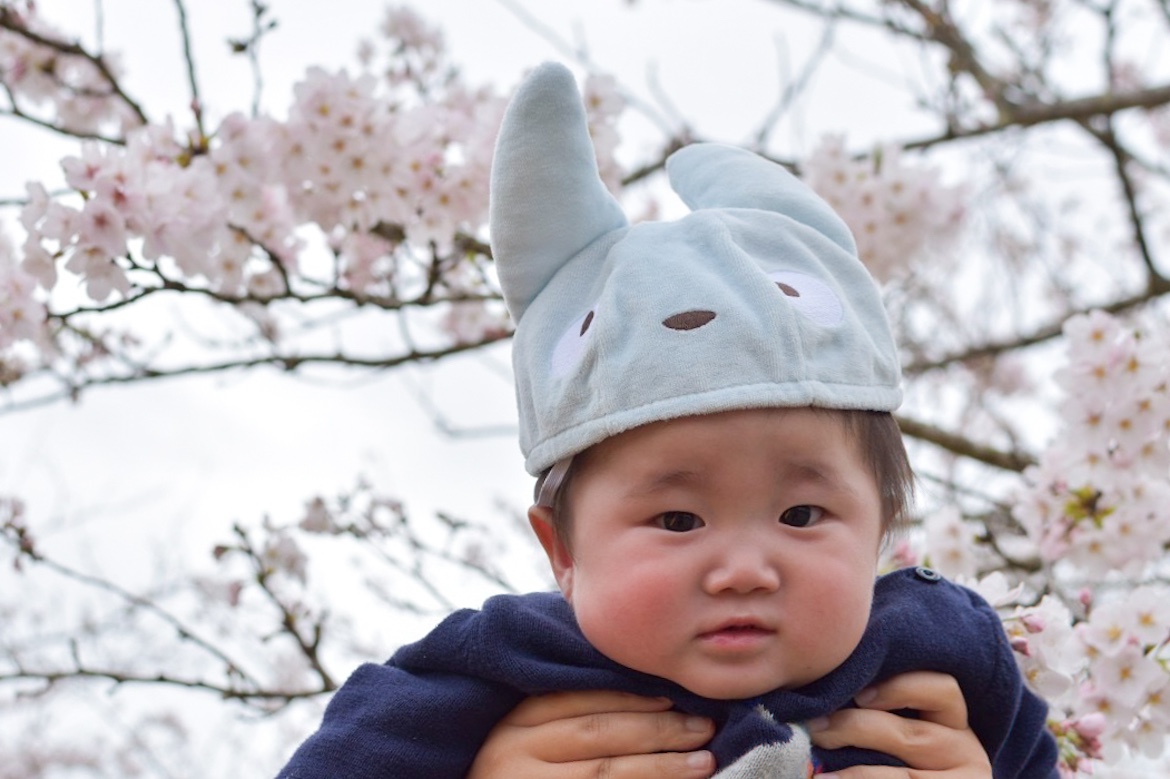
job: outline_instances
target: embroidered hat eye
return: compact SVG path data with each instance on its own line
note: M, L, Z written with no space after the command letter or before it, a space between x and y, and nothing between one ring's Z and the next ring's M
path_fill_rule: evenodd
M696 329L705 325L716 318L715 312L704 310L692 310L679 313L666 318L662 323L665 327L675 330L684 331Z
M818 325L829 327L840 324L843 319L843 306L835 291L822 280L810 275L794 271L781 270L769 273L769 278L776 283L778 290L797 311Z
M551 367L553 375L560 377L566 375L580 362L594 331L595 312L592 308L573 321L561 336L553 350L551 360Z

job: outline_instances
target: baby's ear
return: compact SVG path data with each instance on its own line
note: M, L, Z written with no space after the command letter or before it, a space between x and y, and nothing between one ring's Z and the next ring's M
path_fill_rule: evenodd
M564 597L571 603L574 563L573 559L566 545L556 530L552 520L552 511L551 507L534 505L529 508L528 517L532 528L548 557L556 581Z

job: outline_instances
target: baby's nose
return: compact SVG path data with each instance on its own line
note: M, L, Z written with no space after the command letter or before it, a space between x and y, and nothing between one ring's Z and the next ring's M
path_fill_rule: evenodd
M767 552L756 545L746 544L737 548L729 549L717 558L705 576L704 587L711 594L728 593L726 592L745 594L760 591L774 591L780 586L780 574L775 562Z

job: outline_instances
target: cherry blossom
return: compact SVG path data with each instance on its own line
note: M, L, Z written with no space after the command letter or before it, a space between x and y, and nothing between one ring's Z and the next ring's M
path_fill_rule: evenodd
M0 351L18 340L37 340L41 338L46 316L45 308L34 296L38 280L16 261L15 251L6 235L0 234ZM15 366L9 365L10 370Z
M957 506L949 505L927 516L924 520L925 544L925 562L947 576L954 578L971 578L977 574L979 563L976 553L976 540L979 530L976 524L963 518Z
M123 74L117 55L103 55L100 60L104 73L96 60L68 51L72 42L69 37L46 22L36 13L34 4L5 4L5 10L15 16L25 28L44 40L59 43L60 48L42 44L8 30L0 29L0 79L10 91L13 100L76 133L96 132L111 125L126 130L140 123L140 118L113 88L113 83Z
M864 157L853 157L847 152L842 136L828 136L802 161L800 168L803 179L835 209L849 226L857 243L859 256L879 281L885 281L904 272L912 263L926 256L938 257L954 239L964 216L966 194L961 187L948 187L941 184L938 169L911 164L905 154L895 147L883 147Z

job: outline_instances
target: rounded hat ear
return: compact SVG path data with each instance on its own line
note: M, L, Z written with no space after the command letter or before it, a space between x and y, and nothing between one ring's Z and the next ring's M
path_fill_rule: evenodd
M514 321L518 322L529 304L562 265L599 236L629 224L617 202L601 181L584 109L574 78L568 69L556 63L545 63L532 72L518 89L506 111L497 142L492 166L490 196L491 245L505 299Z
M671 155L666 164L671 187L691 210L725 208L747 208L765 210L782 214L813 228L854 256L857 252L854 239L848 228L832 208L805 184L781 166L742 148L712 143L696 143L683 148Z

